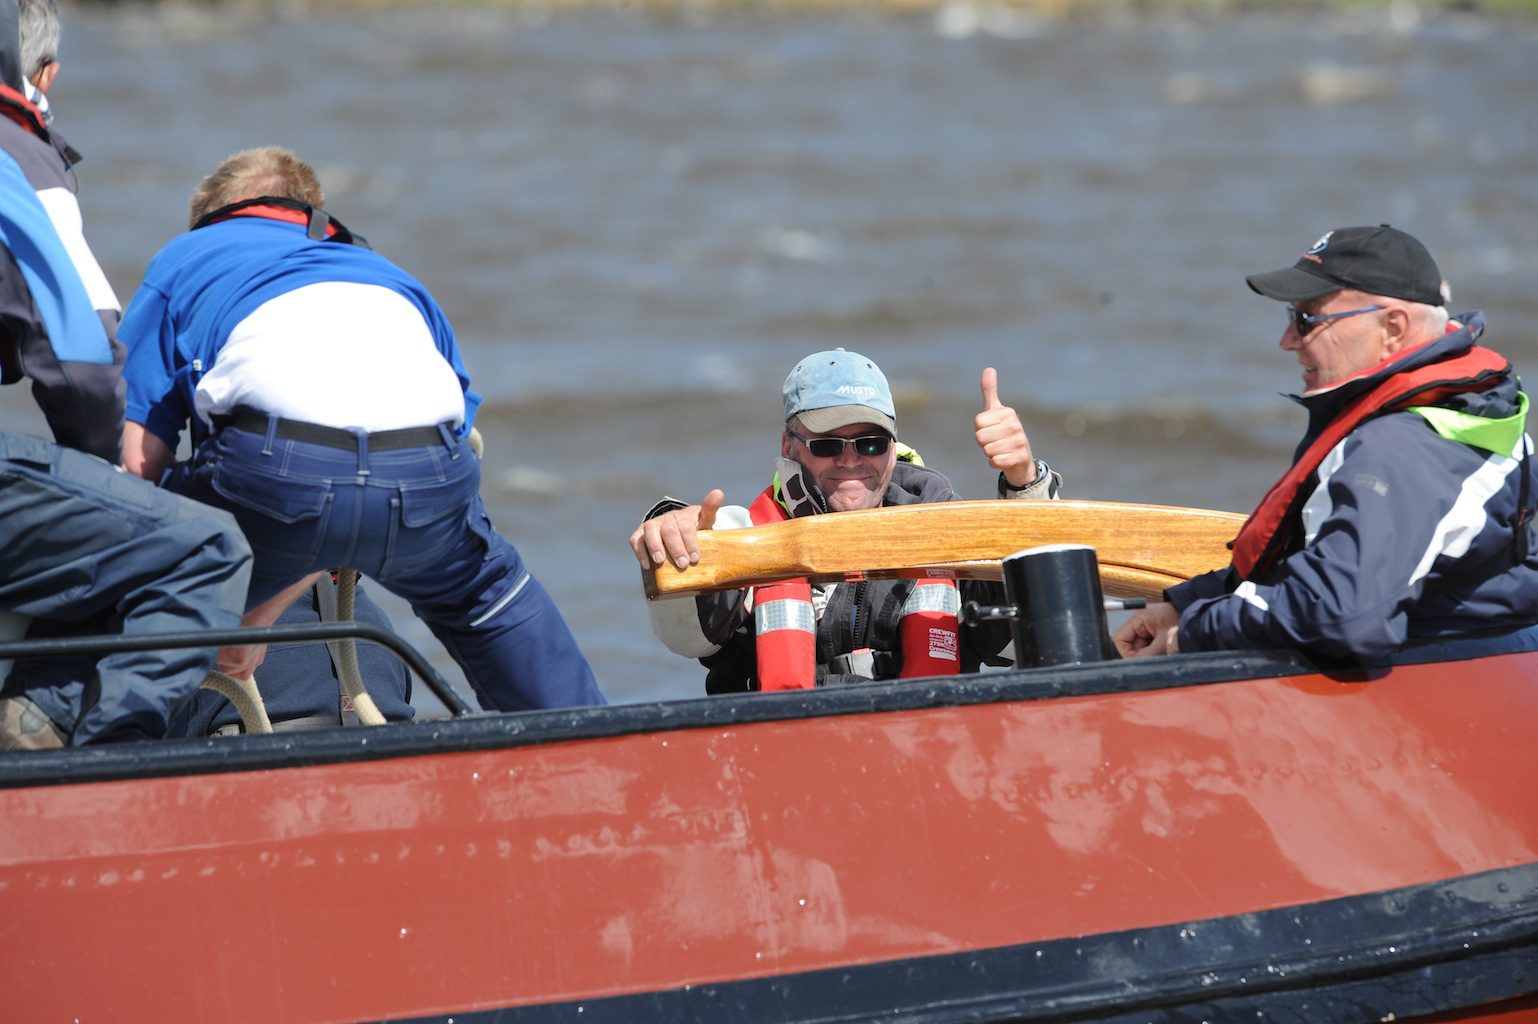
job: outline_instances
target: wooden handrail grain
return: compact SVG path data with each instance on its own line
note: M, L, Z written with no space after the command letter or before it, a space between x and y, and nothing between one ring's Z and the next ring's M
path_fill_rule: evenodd
M819 515L745 529L701 532L699 563L682 570L670 565L642 573L647 597L677 597L801 577L817 582L938 575L959 578L1000 578L1000 560L1026 548L1061 542L1095 547L1106 594L1157 599L1164 587L1228 564L1230 543L1245 519L1236 513L1170 506L1081 500L1031 501L988 500L902 506Z

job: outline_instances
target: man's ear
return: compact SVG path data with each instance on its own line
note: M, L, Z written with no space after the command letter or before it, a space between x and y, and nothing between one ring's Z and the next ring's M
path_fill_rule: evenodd
M781 458L791 459L793 440L788 431L782 432L781 447Z
M58 61L51 61L42 67L33 78L33 85L40 92L46 94L56 78L60 65Z
M1385 352L1391 354L1414 344L1418 339L1412 337L1411 332L1414 322L1408 310L1401 305L1390 306L1385 312L1382 324L1385 337Z

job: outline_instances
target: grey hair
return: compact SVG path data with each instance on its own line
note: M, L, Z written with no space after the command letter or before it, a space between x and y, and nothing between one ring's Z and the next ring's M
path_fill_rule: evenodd
M18 26L22 72L29 80L58 59L61 34L61 27L58 0L18 0Z
M1437 337L1444 333L1450 320L1450 315L1446 306L1412 303L1407 305L1418 321L1419 333L1422 337L1429 338ZM1444 294L1448 291L1444 283Z

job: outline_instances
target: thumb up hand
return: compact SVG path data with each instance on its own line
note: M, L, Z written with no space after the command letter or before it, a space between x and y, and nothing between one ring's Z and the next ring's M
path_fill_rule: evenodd
M987 457L991 466L1002 473L1010 487L1017 490L1035 481L1037 469L1028 438L1015 410L1003 404L999 398L997 372L992 366L982 370L980 383L983 409L975 418L975 434L977 443Z

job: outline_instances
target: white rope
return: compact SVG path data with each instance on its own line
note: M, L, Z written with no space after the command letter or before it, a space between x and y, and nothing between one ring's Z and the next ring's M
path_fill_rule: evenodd
M356 639L349 637L327 642L336 657L341 682L361 723L365 725L383 725L386 720L363 684L357 656ZM337 595L337 622L353 621L355 608L357 573L349 568L344 567L338 570Z
M201 688L209 689L223 696L233 704L239 712L246 734L270 733L274 730L253 676L237 679L217 670L212 670Z

